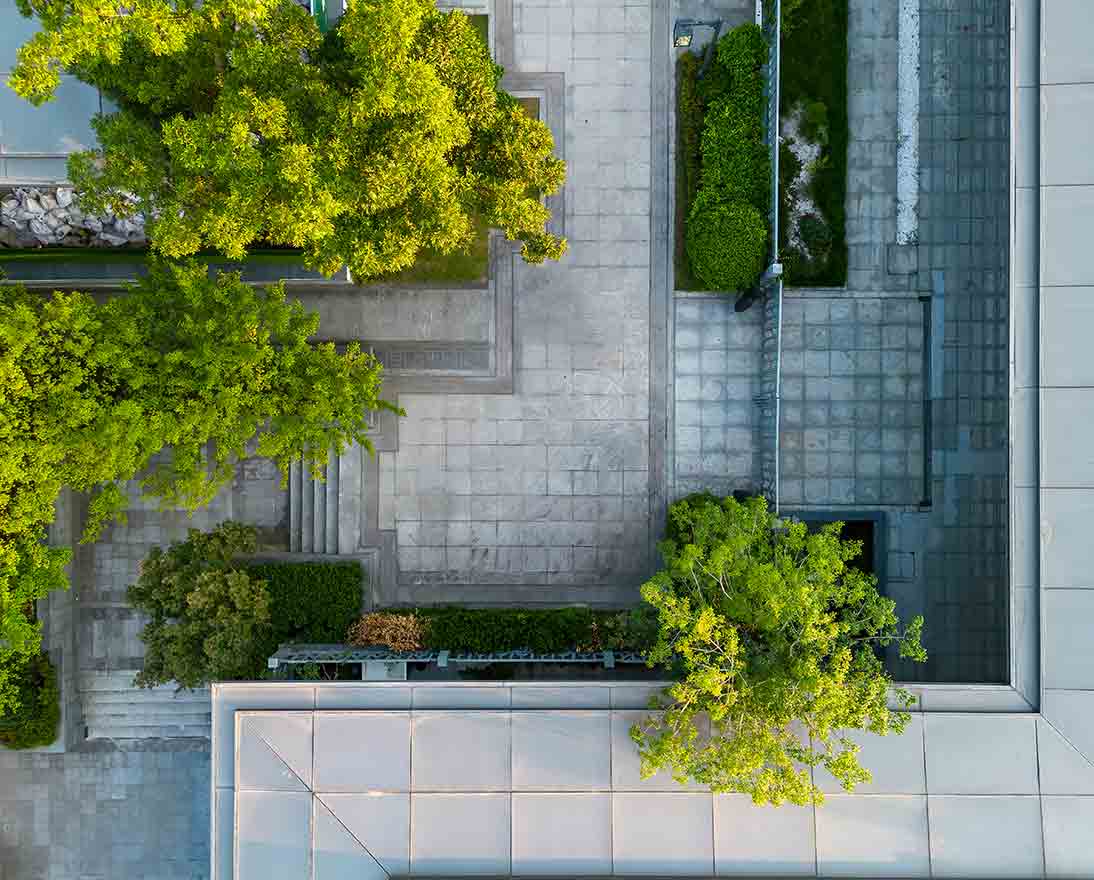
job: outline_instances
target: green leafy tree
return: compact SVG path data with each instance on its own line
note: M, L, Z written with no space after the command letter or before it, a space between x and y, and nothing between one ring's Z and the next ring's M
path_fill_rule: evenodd
M809 767L824 766L848 791L871 777L857 760L858 747L847 735L848 730L866 730L879 735L902 732L910 717L906 711L889 709L890 680L875 649L899 641L901 656L923 661L926 656L920 642L923 619L917 616L904 631L899 628L893 601L878 595L875 577L850 565L861 552L861 542L840 540L840 522L810 533L802 522L777 520L760 497L745 502L698 494L671 505L667 538L659 545L667 567L642 586L642 597L657 610L661 630L648 662L673 665L682 675L658 704L661 711L630 730L639 748L644 776L667 767L680 782L690 779L710 785L715 792L748 792L756 803L810 803L823 795L811 782ZM913 697L898 689L897 700L907 709Z
M381 366L353 344L340 354L333 345L308 342L318 328L318 317L285 300L282 286L257 291L232 274L212 276L200 265L152 265L148 276L102 304L81 293L34 294L16 286L0 286L0 491L0 649L36 653L41 639L27 612L30 602L63 585L67 552L40 543L62 486L93 494L84 539L89 541L127 502L120 484L136 478L143 492L169 505L192 510L207 503L234 475L237 462L251 452L274 459L284 474L296 459L320 475L331 446L341 451L354 441L372 450L367 434L369 411L396 408L380 398Z
M211 247L239 260L253 243L304 248L306 263L329 276L346 264L358 280L407 269L424 248L445 253L469 247L478 218L523 242L522 256L531 263L561 257L567 243L545 231L549 213L540 197L556 192L564 180L564 163L552 156L553 140L545 124L529 118L499 84L502 72L463 12L439 13L431 0L373 0L351 4L335 30L323 37L313 19L293 0L144 0L124 5L114 0L17 0L23 13L37 16L43 28L21 48L9 84L36 105L53 97L61 71L69 71L114 98L120 110L93 120L101 149L73 155L68 169L85 210L144 215L154 250L173 258Z
M171 545L165 553L156 546L142 564L139 580L127 590L130 604L151 616L140 636L147 646L142 671L135 677L135 686L151 687L175 680L182 688L198 688L214 680L250 678L262 667L261 647L266 643L270 624L270 604L265 582L234 562L238 556L256 551L256 532L252 527L227 521L208 533L190 529L187 540Z

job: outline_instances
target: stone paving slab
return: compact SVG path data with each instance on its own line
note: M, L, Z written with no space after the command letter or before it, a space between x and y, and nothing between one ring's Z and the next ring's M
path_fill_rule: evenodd
M784 298L782 323L781 496L784 505L887 505L916 504L925 497L923 352L924 348L923 306L918 300L832 300L796 297L790 291Z

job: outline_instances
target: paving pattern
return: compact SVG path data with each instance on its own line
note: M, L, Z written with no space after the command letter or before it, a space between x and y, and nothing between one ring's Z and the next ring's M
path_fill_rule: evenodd
M788 293L784 300L782 333L781 498L785 505L915 505L925 497L923 382L923 311L920 303L901 299L804 299Z
M922 164L920 209L919 286L937 292L940 279L944 301L942 326L932 329L942 366L941 386L932 397L932 510L925 523L914 525L891 546L897 552L915 553L915 571L907 584L897 587L909 609L924 613L930 623L924 640L931 658L926 665L898 664L895 670L906 680L1003 682L1008 679L1007 476L1009 390L1008 242L1009 238L1009 3L1004 0L921 0L921 96L920 155Z
M209 756L207 751L120 751L33 755L0 751L0 880L123 880L192 880L208 876L210 815Z
M735 490L756 490L760 483L760 460L757 436L760 426L760 411L752 399L759 390L761 365L762 309L759 304L744 313L735 313L733 298L713 296L676 296L674 348L675 384L675 496L706 490L719 494L729 494Z
M508 601L512 586L542 587L541 600L621 602L631 599L651 561L649 446L651 91L650 47L651 7L645 0L514 4L515 67L519 73L563 72L567 84L564 151L568 166L565 227L571 250L561 263L536 268L516 261L514 291L514 393L510 396L401 394L407 417L399 422L399 450L380 454L380 529L396 532L400 601Z

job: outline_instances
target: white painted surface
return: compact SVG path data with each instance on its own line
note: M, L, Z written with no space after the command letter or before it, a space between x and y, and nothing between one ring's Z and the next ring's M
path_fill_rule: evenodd
M929 797L931 866L935 877L1029 878L1043 876L1043 852L1040 801L1039 797L1003 797L981 798L934 796Z
M419 794L412 798L411 873L453 876L472 875L504 875L510 873L510 797L506 794Z
M919 164L920 14L919 0L900 0L898 34L897 164L897 244L915 244L918 240Z
M618 793L613 795L612 833L614 873L640 875L644 874L705 875L713 873L712 798L707 794L676 792Z
M612 813L611 794L605 793L514 793L512 800L512 842L513 874L525 876L544 875L586 876L609 875L612 869Z
M1037 793L1037 765L1034 717L1000 717L969 715L929 715L925 719L927 786L931 794L1010 795Z
M451 791L507 791L511 788L510 719L507 712L417 712L413 718L412 755L413 787L418 790Z
M511 715L512 735L512 785L514 790L570 790L609 789L611 784L611 748L610 715L602 711L590 712L556 712L547 713L515 712Z
M316 790L324 792L358 791L370 788L393 790L410 790L410 722L407 713L368 712L364 713L321 712L316 714L314 753Z
M816 871L816 843L814 829L814 811L810 808L787 804L775 809L758 809L747 795L714 795L714 833L715 873L721 875L761 876L766 875L789 876L800 875L813 876Z
M930 866L927 825L927 798L922 796L831 796L816 813L818 872L822 876L845 877L924 877L930 874Z

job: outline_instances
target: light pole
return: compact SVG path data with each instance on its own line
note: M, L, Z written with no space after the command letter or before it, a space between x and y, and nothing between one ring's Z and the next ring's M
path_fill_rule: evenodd
M701 79L705 73L713 56L714 48L718 38L722 24L722 19L707 20L685 19L675 19L673 27L673 48L689 48L693 42L695 28L704 27L713 29L714 33L711 45L708 49L702 66L697 75L697 79Z

